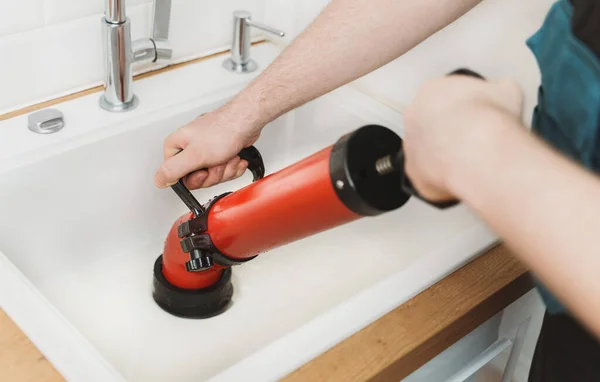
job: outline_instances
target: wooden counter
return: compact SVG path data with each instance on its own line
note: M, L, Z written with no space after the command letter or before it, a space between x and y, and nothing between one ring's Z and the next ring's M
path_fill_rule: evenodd
M64 380L54 368L6 314L0 309L0 381L13 382L62 382Z
M479 257L352 336L348 338L286 377L285 382L324 381L383 381L400 380L408 375L454 343L531 289L532 285L526 270L509 252L503 245L499 245ZM44 357L10 319L0 309L0 381L21 382L59 382L64 380Z

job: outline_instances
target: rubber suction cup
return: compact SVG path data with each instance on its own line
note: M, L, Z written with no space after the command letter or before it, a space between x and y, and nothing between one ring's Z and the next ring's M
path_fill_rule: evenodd
M179 317L188 318L209 318L220 314L227 310L230 304L233 293L233 286L231 280L232 272L231 268L226 268L223 272L221 277L216 283L209 287L197 290L191 290L179 288L173 285L167 281L162 272L162 255L159 256L154 265L153 292L153 297L155 301L162 309L171 314Z

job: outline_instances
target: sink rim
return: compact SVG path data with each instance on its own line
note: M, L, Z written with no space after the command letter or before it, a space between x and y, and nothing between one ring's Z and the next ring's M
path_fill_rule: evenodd
M54 306L23 274L1 250L0 253L0 306L19 327L66 380L98 382L112 381L117 382L127 382L122 376L99 352ZM61 344L58 352L56 344Z
M287 333L251 356L241 360L211 378L215 380L227 380L235 376L262 375L266 380L286 374L368 324L440 279L472 258L482 247L486 247L496 239L480 225L475 224L443 247L444 256L435 253L423 255L424 260L374 284L352 298L333 307L321 316L303 323L299 328ZM69 380L102 381L125 381L120 373L99 352L41 293L11 262L7 255L0 252L0 306L9 314L63 375ZM0 161L0 177L4 173L49 157L141 127L150 122L169 118L191 108L206 107L225 101L239 91L243 84L238 83L211 93L175 101L164 102L162 106L149 110L140 109L143 113L115 116L97 122L96 128L79 135L58 139L33 152L16 154ZM360 104L361 110L373 115L375 121L387 120L389 125L398 124L399 113L379 103L348 84L335 92L350 108L362 100L371 99L368 105ZM394 299L380 299L372 309L366 309L355 301L374 300L369 296L380 294L379 290L389 290L390 286L400 288L407 283L407 274L411 274L412 284L402 293L395 293ZM362 318L347 326L327 324L334 317L347 317L349 311L356 318L360 313ZM91 95L64 103L70 107L93 104L96 108L97 95ZM416 284L414 278L415 269L421 268L424 275ZM154 82L166 81L165 77L155 76L146 80ZM0 127L5 123L17 123L17 120L1 122ZM21 286L19 294L15 292L17 284ZM321 335L323 328L327 328L327 335ZM194 68L198 71L204 70L200 65ZM272 366L260 368L267 363ZM57 344L64 346L57 350Z

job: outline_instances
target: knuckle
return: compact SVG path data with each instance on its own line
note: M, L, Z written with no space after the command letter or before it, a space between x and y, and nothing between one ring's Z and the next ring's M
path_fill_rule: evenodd
M177 131L168 135L164 140L164 145L166 146L173 147L175 146L177 141L178 141L179 136L178 131Z
M220 178L223 176L226 167L224 165L220 165L212 168L212 169L214 173L215 177Z
M191 190L193 190L199 188L200 185L198 181L194 178L187 178L185 181L185 185Z
M220 182L216 179L212 179L210 180L206 180L208 181L204 182L203 187L211 187L215 185Z
M166 163L160 166L158 173L158 176L160 180L166 183L173 180L173 179L175 175L173 169Z

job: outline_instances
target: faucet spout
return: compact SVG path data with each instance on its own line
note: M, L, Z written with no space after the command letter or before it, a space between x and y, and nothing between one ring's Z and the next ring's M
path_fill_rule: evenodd
M117 24L124 23L126 20L125 4L125 0L107 0L105 11L105 18L106 22L113 24Z
M105 15L102 19L104 62L104 93L100 99L100 105L103 109L113 112L129 111L137 106L138 100L132 91L133 79L133 64L137 62L154 62L160 59L167 59L171 57L171 50L167 42L169 28L171 0L154 0L154 10L153 15L154 21L153 38L145 38L134 41L131 38L131 21L126 17L125 8L125 0L106 0Z
M118 112L129 110L135 108L138 102L132 91L133 73L132 69L133 57L130 20L125 19L125 22L111 22L104 17L102 21L103 39L104 63L104 93L100 100L100 106L107 111ZM115 3L111 1L108 3Z

